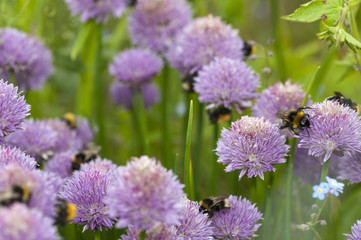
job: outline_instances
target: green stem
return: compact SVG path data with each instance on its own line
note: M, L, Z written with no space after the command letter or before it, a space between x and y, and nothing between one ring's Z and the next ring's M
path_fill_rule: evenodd
M167 65L166 64L163 70L162 80L161 85L162 83L162 104L161 102L162 108L162 141L163 139L162 148L162 157L163 165L167 168L171 168L170 159L171 146L170 141L171 141L170 136L170 104L171 102L170 97L169 80L170 82L169 75L169 66Z
M321 175L320 180L320 182L322 182L326 181L326 175L327 177L330 161L330 159L329 159L324 163L323 163Z
M101 236L101 231L97 231L95 232L94 233L94 240L101 240L102 239Z
M200 170L201 168L202 157L203 143L203 119L204 113L203 115L204 108L204 104L198 102L198 109L197 124L196 143L195 148L196 150L194 156L194 161L193 161L195 176L195 185L198 186L200 182L199 178L201 174Z
M218 176L217 161L217 156L213 151L212 156L213 154L213 158L211 158L211 167L212 171L211 180L211 192L212 194L216 194L216 188ZM216 123L214 125L214 138L213 149L216 149L217 145L219 129L219 125L220 124Z
M287 169L286 188L285 207L286 211L285 212L285 239L289 240L290 238L291 240L291 213L292 205L291 207L292 187L293 167L294 154L296 146L296 140L297 139L293 138L290 141L290 152L289 156L287 160Z
M305 106L307 102L308 98L308 96L310 93L312 89L315 82L316 76L320 68L320 66L318 66L312 76L308 84L308 85L304 98L302 102L302 106Z
M142 230L140 234L139 240L145 240L146 234L146 230Z
M352 14L352 10L350 10L349 12L351 23L350 21L351 25L352 32L356 40L360 41L360 37L356 21L353 12ZM360 61L361 55L361 49L358 49L358 57L356 53L355 58L355 60L361 72L361 59Z
M141 141L139 141L143 143L143 154L150 155L149 141L147 129L146 115L142 93L140 89L132 89L132 104L134 113L136 117L137 125L139 126Z
M285 82L288 76L286 64L282 42L283 37L281 35L282 30L280 24L280 11L279 13L280 7L280 0L271 0L271 11L272 19L273 33L273 37L275 40L275 55L280 73L280 78L282 82Z
M273 175L271 175L269 184L267 186L267 192L265 201L264 222L263 239L269 239L270 236L272 236L273 229L272 228L272 202L271 187L273 184Z
M193 186L191 186L193 179L192 173L191 158L191 137L193 118L193 102L191 99L190 104L189 111L188 124L186 138L186 142L184 168L185 191L188 195L188 199L193 200L194 198L194 193L192 192Z

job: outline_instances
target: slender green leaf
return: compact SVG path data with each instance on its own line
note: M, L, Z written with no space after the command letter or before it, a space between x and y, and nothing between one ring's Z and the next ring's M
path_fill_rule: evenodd
M340 17L340 14L342 10L342 0L314 0L307 3L303 4L291 14L283 17L282 18L286 20L300 22L313 22L321 19L326 19L330 20L334 23L336 23Z
M82 50L90 34L92 29L94 29L94 24L97 24L93 21L89 21L83 25L76 39L73 47L71 53L71 59L74 60L75 60L78 55Z
M190 103L189 112L188 123L186 139L185 158L184 166L184 170L185 178L184 176L185 186L186 184L185 189L189 199L193 200L194 194L192 191L193 187L191 184L193 179L191 167L191 152L190 154L191 146L191 137L193 118L193 102L191 99Z

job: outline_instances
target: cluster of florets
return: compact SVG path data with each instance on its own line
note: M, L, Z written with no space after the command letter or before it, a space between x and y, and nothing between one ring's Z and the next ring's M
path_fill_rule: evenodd
M16 82L20 89L22 90L41 89L46 80L53 71L52 62L52 56L50 51L40 42L18 30L10 28L6 28L4 29L0 29L0 78L2 78L9 82Z
M343 191L344 184L332 178L329 178L327 175L326 177L326 181L328 182L322 182L318 185L314 185L313 188L314 191L312 196L313 198L317 198L321 200L324 200L328 193L329 194L337 196Z

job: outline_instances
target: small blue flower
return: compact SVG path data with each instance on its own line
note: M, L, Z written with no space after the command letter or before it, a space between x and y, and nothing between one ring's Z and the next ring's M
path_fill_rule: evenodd
M343 183L339 182L336 181L338 180L331 178L330 179L327 175L326 178L326 179L329 186L331 190L330 189L330 193L336 195L334 196L338 196L339 193L342 193L344 185Z
M314 191L312 196L313 198L317 198L321 200L324 200L326 194L329 192L330 188L329 184L325 183L326 182L321 182L320 185L314 185L313 188Z

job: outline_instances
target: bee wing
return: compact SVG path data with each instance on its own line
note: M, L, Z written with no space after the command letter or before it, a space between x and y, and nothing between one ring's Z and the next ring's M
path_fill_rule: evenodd
M279 110L278 112L277 110L276 117L278 118L285 121L289 122L288 117L290 113L290 111L283 110Z
M343 97L345 96L341 93L336 91L334 92L335 96L339 97Z
M211 207L217 204L222 201L223 201L229 197L231 195L229 194L226 194L217 196L213 197L210 197L213 201L212 205L209 207Z

